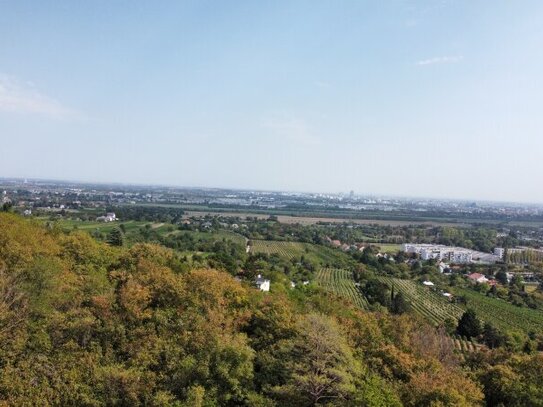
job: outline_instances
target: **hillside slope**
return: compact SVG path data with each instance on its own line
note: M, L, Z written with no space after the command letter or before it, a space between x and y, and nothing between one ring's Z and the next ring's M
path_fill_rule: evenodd
M205 269L187 271L180 258L173 251L154 245L141 244L128 248L115 248L96 242L86 233L51 230L9 214L0 215L0 405L67 405L90 406L113 405L200 406L301 406L316 405L345 406L444 405L457 406L480 405L483 400L482 387L467 376L452 350L445 347L449 340L433 328L407 316L396 317L365 312L316 288L262 293L222 271Z

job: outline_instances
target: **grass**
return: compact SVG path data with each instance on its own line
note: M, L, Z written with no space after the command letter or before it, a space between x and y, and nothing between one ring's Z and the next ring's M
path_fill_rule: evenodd
M401 249L401 245L399 244L385 243L378 243L374 245L378 247L379 247L381 252L393 254L395 254Z
M54 221L64 230L67 231L77 230L88 231L92 231L97 229L103 233L109 233L113 229L120 226L120 224L123 224L125 228L127 233L134 230L149 224L154 225L149 222L128 221L124 222L105 222L87 221L65 220Z

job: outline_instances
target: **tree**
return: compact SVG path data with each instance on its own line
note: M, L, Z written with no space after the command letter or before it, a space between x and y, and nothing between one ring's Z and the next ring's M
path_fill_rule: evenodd
M508 281L507 277L507 273L503 270L499 270L496 274L495 276L497 281L501 283L503 285L507 285Z
M487 322L484 326L483 331L483 340L486 345L490 348L495 348L501 346L505 343L506 339L504 335L495 327L491 323Z
M400 292L394 296L392 300L390 309L392 313L400 315L408 311L409 309L409 304L406 300L402 292Z
M464 336L469 339L479 336L482 332L481 323L477 317L474 310L471 308L464 312L458 323L457 330L458 335Z
M122 232L119 228L115 227L108 235L107 239L107 243L113 246L123 246L124 242L124 237Z
M370 304L378 303L385 307L390 307L390 290L388 285L375 279L372 279L367 281L363 289L364 293Z
M353 398L357 390L355 384L356 378L362 376L362 368L354 357L346 340L341 333L337 324L333 319L322 315L309 314L300 321L298 328L298 335L293 339L284 343L285 355L282 359L284 364L282 370L287 374L287 379L284 385L276 387L274 391L282 401L281 405L296 405L314 406L332 403L344 402Z
M516 288L520 291L523 287L523 280L521 276L517 274L515 274L512 279L510 283L510 285L512 288Z

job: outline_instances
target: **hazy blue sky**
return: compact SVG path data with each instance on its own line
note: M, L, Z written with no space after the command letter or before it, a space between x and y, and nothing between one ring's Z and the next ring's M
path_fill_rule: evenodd
M0 1L0 176L289 190L367 193L543 202L543 1L505 1L159 1L12 1Z

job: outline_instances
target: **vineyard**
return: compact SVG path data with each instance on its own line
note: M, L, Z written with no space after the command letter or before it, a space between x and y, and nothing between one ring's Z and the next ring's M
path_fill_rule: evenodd
M298 258L302 256L323 266L348 267L352 261L349 256L339 251L323 246L308 243L279 241L251 240L251 253L264 253L269 255L276 254L289 259Z
M516 306L503 300L486 296L469 289L463 289L457 288L455 294L464 296L467 301L467 306L473 308L482 320L490 322L500 329L522 331L527 333L531 331L543 331L543 312L529 308Z
M456 336L449 338L450 342L451 341L453 348L457 351L461 353L469 353L477 351L484 347L483 345L477 343L473 340L469 340Z
M354 304L361 308L366 310L368 309L368 305L367 301L360 291L355 285L354 281L352 278L352 272L345 269L322 268L318 270L316 278L319 285L329 291L333 292L342 297L350 300Z
M413 311L422 316L430 322L436 325L442 323L448 319L457 319L463 314L464 310L458 306L451 303L444 297L438 293L430 290L414 281L381 276L378 279L392 288L397 292L401 292L410 304Z
M543 312L524 307L519 307L502 300L486 296L469 289L455 288L453 294L463 296L467 301L467 307L473 308L483 322L488 322L505 331L522 331L526 333L533 331L543 331ZM415 312L422 316L432 323L437 325L448 319L458 319L466 308L451 303L437 292L431 290L414 281L398 279L379 275L379 280L391 287L397 292L402 292Z

